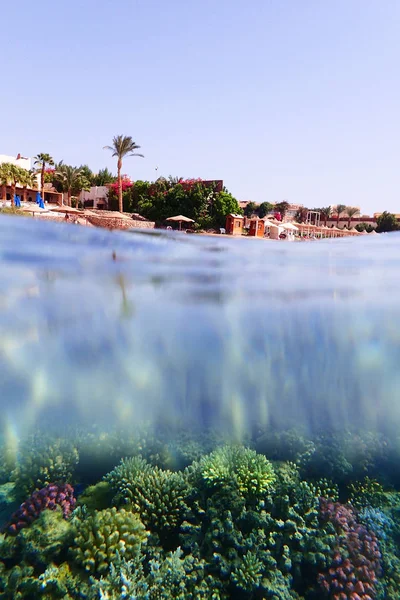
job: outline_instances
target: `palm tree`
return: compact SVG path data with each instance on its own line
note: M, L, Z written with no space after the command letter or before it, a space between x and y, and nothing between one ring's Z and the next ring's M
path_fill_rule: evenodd
M94 186L104 186L107 184L111 183L115 183L117 179L108 168L104 168L104 169L99 170L99 172L93 176L93 180L92 182Z
M320 212L324 220L324 225L327 226L327 220L331 217L332 213L332 207L330 206L328 207L324 207L320 209Z
M19 182L22 186L25 179L29 173L27 170L14 164L10 163L3 163L0 167L0 183L4 186L11 186L11 205L14 206L14 201L16 186Z
M117 165L118 189L119 212L123 212L122 189L122 179L121 175L122 163L122 159L126 156L134 156L145 157L141 154L135 153L134 151L140 148L133 140L131 136L116 135L113 139L112 146L106 146L103 148L112 151L112 156L118 158Z
M349 230L351 226L351 222L352 218L360 213L359 209L355 207L347 207L346 210L346 214L348 217L348 228Z
M41 175L41 194L44 201L44 177L46 164L50 166L54 166L54 160L49 154L45 153L41 153L34 157L34 166L38 167L38 171Z
M339 223L340 217L344 212L346 209L346 205L338 204L335 209L337 214L337 227L339 227Z
M35 186L36 182L36 175L35 171L31 170L25 170L25 172L23 175L22 179L19 180L20 185L22 185L23 189L23 200L26 201L26 192L28 187L32 188ZM43 199L44 201L44 196Z
M72 194L79 194L84 189L88 187L88 183L85 178L80 168L70 166L62 163L62 160L58 165L55 173L55 177L60 184L63 191L67 193L67 205L71 207L71 200Z

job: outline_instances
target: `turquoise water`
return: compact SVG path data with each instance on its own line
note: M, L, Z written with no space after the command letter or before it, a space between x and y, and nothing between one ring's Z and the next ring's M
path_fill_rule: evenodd
M0 599L100 599L321 600L397 600L400 596L400 279L400 234L305 243L290 243L150 231L113 232L13 217L0 217Z

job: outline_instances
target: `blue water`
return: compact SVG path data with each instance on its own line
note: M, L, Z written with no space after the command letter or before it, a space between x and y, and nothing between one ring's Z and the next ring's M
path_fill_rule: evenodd
M310 432L321 427L339 429L348 425L386 430L398 430L400 419L400 278L400 236L396 234L304 243L293 243L140 231L120 233L13 217L0 217L0 338L1 432L21 436L43 423L60 428L76 423L109 427L141 423L206 424L241 439L257 426L290 427L297 424Z

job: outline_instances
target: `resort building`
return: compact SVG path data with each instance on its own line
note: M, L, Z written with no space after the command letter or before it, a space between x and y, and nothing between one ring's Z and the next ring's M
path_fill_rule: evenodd
M20 196L22 201L35 202L37 193L40 189L40 172L36 176L36 182L33 187L24 187L21 185L17 184L15 191L16 195ZM0 165L4 163L10 163L29 171L32 169L32 159L24 157L19 154L16 156L0 155ZM63 194L56 191L51 183L45 184L44 185L43 201L54 204L62 204ZM4 185L0 187L0 199L4 201L11 201L12 187Z
M79 196L79 199L84 208L90 208L104 210L108 209L108 194L109 190L108 186L94 186L96 187L91 187L89 191L82 191Z

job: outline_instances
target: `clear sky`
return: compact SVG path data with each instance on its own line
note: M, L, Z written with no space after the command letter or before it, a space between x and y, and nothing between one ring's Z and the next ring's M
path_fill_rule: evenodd
M145 159L133 158L125 160L123 171L137 179L152 179L161 175L223 179L229 190L240 200L298 202L310 207L340 203L359 206L367 213L386 209L400 213L400 0L138 0L44 0L40 2L4 0L1 13L1 33L0 154L33 156L39 152L49 152L55 159L78 165L86 162L94 170L107 166L115 171L114 159L102 148L117 134L131 135L142 148Z

